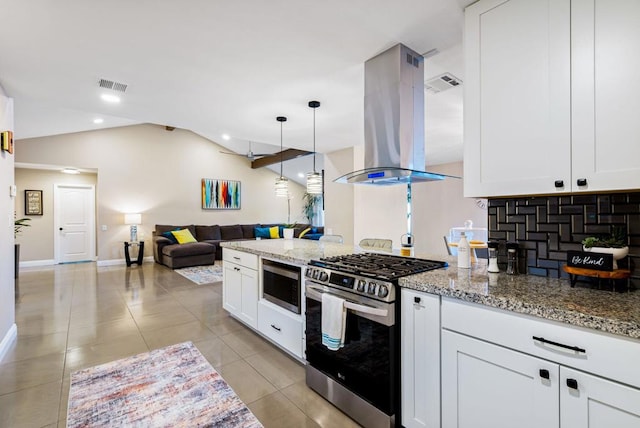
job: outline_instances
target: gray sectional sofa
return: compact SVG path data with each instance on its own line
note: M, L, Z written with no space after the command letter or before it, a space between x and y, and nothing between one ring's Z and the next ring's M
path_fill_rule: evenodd
M255 239L255 228L279 226L276 224L239 224L235 225L186 225L182 226L174 225L156 225L153 234L153 252L155 261L173 269L192 266L212 264L217 260L222 260L222 248L219 244L224 241ZM198 242L183 244L174 243L168 238L161 234L178 229L188 229ZM298 224L295 228L294 237L298 237L310 225L304 224ZM323 233L323 228L315 228L313 235L309 234L308 239L315 239Z

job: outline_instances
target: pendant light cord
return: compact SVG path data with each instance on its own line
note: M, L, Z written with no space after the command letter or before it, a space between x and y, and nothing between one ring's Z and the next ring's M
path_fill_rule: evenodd
M283 151L283 123L281 120L281 147L280 156L281 160L280 171L280 178L282 178L283 174Z
M314 108L313 111L313 172L316 173L316 108Z

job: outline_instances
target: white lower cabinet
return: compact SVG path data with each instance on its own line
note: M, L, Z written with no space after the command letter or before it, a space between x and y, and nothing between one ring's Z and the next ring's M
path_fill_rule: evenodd
M299 358L303 358L303 323L300 316L280 308L266 301L261 300L258 305L258 331L275 343Z
M402 426L409 428L423 427L432 428L440 427L440 300L438 296L406 289L401 289L401 298L402 315L401 324L401 344Z
M464 428L548 428L559 427L559 365L541 359L452 332L442 330L442 426Z
M640 427L640 390L572 369L561 367L560 371L561 393L560 399L561 413L561 428L567 428L636 428Z
M257 328L258 296L259 292L258 283L258 271L249 267L238 264L230 261L228 257L223 257L223 308L252 328ZM249 265L253 266L253 260L249 258ZM255 256L255 265L257 265L257 256ZM227 254L226 248L223 254Z
M640 428L640 394L637 365L640 355L640 341L606 334L447 298L441 298L441 358L442 428L506 428L510 427L553 428Z

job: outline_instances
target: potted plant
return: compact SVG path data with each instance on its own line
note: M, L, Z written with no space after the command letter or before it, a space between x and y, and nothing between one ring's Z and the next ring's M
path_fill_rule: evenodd
M627 256L629 249L627 243L627 239L623 229L619 227L615 227L610 235L601 237L594 236L588 237L582 240L583 250L587 252L593 252L609 254L613 254L613 269L618 269L617 261Z
M318 224L314 221L317 216L317 212L318 206L321 203L322 197L321 195L315 195L305 192L303 196L303 206L302 210L305 217L310 225L316 225Z
M16 219L14 214L14 241L18 236L24 227L28 227L32 226L28 223L32 220L30 218L26 218ZM14 274L14 278L18 278L19 270L20 248L20 243L15 243L14 250L15 252L14 257L15 263Z
M298 223L287 223L282 226L284 226L283 231L283 235L284 239L293 239L295 228L297 224Z

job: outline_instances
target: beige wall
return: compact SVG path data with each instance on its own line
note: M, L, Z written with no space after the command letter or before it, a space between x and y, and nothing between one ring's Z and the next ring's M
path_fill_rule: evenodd
M346 173L362 168L364 156L363 145L352 148L325 154L326 192L326 225L336 233L344 235L346 240L357 244L362 238L383 238L392 240L394 248L399 248L401 244L401 236L407 232L407 185L378 186L335 184L332 180ZM416 184L412 185L413 232L415 243L415 249L417 254L446 255L446 250L443 239L451 227L463 226L465 220L470 219L474 222L474 227L487 227L487 211L476 204L476 199L463 197L463 179L447 179L443 181ZM455 176L462 176L463 168L461 162L429 167L429 171Z
M446 255L446 249L443 239L451 227L464 227L464 221L468 219L472 220L474 227L486 228L488 220L487 210L479 207L476 203L476 198L463 198L463 179L447 179L441 182L432 182L415 185L413 195L413 204L416 214L414 218L414 230L416 238L416 252L421 253ZM457 162L429 167L429 171L461 177L463 173L463 162Z
M287 200L274 197L275 174L267 169L253 170L245 158L220 154L222 147L194 133L184 130L166 131L164 127L148 124L17 141L17 162L87 168L97 171L97 235L98 259L101 261L123 259L122 242L128 238L129 228L123 224L123 213L142 212L142 225L138 227L142 237L149 239L155 224L228 224L285 222L287 218ZM201 210L200 183L201 178L213 178L241 180L241 210ZM302 196L304 188L291 182L292 196L291 220L302 221ZM107 231L101 231L101 225L107 226ZM145 255L152 255L150 248Z
M353 171L354 167L354 148L349 148L325 154L324 158L325 178L325 232L328 228L334 234L343 236L345 244L353 244L354 220L354 186L346 184L342 184L334 183L333 180L346 173Z
M24 168L15 168L15 182L17 187L16 210L18 217L31 217L30 227L24 228L16 241L21 244L21 262L52 260L54 259L54 213L53 194L55 184L80 184L97 186L97 175L93 173L85 173L77 175L65 174L59 171ZM43 216L34 215L27 216L24 209L24 190L43 190Z
M15 323L15 291L14 268L14 237L13 232L14 210L14 200L9 193L10 186L14 184L14 155L0 150L0 344L4 343L5 347L0 346L0 362L4 352L9 345L8 341L11 330ZM13 107L12 100L6 97L2 87L0 87L0 131L13 130Z

